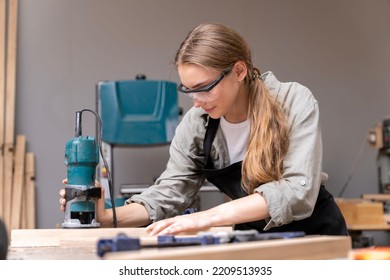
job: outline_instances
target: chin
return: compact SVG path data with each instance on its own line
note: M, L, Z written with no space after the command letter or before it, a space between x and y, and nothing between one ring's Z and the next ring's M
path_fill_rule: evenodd
M208 113L210 117L214 119L218 119L221 118L222 115L219 113L215 112L211 112L209 113Z

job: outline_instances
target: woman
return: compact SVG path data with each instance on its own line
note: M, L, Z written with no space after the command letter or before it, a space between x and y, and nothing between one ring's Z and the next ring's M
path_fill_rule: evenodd
M154 184L144 192L129 199L125 206L117 208L118 226L146 226L151 235L164 234L176 234L181 232L204 230L213 226L234 225L236 229L256 229L260 232L267 231L303 231L307 234L347 235L347 231L344 219L332 196L324 187L327 176L322 170L322 144L319 117L318 103L307 88L295 82L280 83L272 72L261 73L253 64L249 48L243 38L229 27L218 24L201 24L191 31L181 45L175 57L175 62L181 82L177 90L193 99L194 107L187 112L177 129L170 148L170 157L166 169ZM210 209L187 215L180 215L193 201L205 180L212 183L233 200ZM99 222L104 226L112 226L112 211L104 209L104 203L100 200L97 213ZM62 190L60 202L63 210L65 203Z

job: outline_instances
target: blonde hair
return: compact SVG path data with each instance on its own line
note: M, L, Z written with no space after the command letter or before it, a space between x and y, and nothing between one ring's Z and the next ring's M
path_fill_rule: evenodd
M251 52L245 40L234 30L224 25L207 23L199 25L190 32L180 46L175 58L175 65L191 63L218 70L222 70L232 66L238 61L242 61L246 64L247 72L244 83L248 90L249 94L249 100L248 115L251 125L247 151L242 166L242 186L248 193L252 193L255 188L264 183L281 179L283 172L283 161L288 149L289 143L287 123L287 119L280 104L276 99L272 97L269 91L260 78L260 73L258 69L254 67L252 63Z

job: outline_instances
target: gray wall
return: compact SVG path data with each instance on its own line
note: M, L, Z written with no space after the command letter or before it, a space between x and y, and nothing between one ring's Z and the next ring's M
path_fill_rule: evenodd
M74 111L84 108L95 108L95 85L99 80L112 79L132 79L137 73L144 73L151 79L178 81L178 76L171 63L178 45L190 29L199 23L207 21L219 22L232 26L244 35L252 47L255 63L262 71L271 70L283 81L298 81L308 86L319 101L322 120L324 148L324 169L330 177L327 187L337 196L345 182L356 160L358 152L370 128L389 114L390 94L389 74L390 70L390 1L386 0L332 0L328 1L298 0L261 1L201 0L194 1L172 0L157 1L147 0L20 0L17 91L17 123L16 132L27 135L28 149L36 154L37 216L39 228L53 228L63 221L63 215L58 208L58 190L62 187L61 180L67 175L63 160L65 142L74 135ZM374 193L378 191L375 159L377 151L366 145L344 197L358 197L364 193ZM136 157L129 155L121 158L115 168L118 181L133 180L124 176L140 174ZM162 170L167 157L167 149L145 155L145 159L151 159L153 177ZM179 102L186 112L192 104L180 95ZM95 127L91 124L91 134Z

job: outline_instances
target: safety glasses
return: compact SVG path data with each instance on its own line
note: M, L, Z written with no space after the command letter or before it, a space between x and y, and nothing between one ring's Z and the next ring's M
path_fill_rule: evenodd
M178 92L184 93L187 96L193 99L199 98L201 97L206 98L207 96L211 97L209 92L220 83L222 79L230 73L233 67L229 67L222 71L221 75L214 81L208 85L198 88L194 89L190 89L186 87L181 83L179 84L177 88Z

